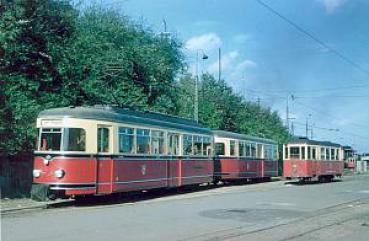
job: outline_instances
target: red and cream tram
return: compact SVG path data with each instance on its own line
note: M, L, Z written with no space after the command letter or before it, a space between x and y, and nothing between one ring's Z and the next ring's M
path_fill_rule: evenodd
M213 140L212 133L209 129L189 120L150 112L139 112L121 108L101 106L93 107L74 107L50 109L40 113L36 123L39 131L37 152L35 150L33 177L34 189L45 190L49 197L88 195L98 195L157 188L176 187L180 186L213 182L213 170L212 147Z
M278 158L277 143L272 140L224 131L213 131L215 145L214 176L219 180L227 181L245 179L269 179L274 176L278 176Z
M284 145L284 156L283 167L284 177L289 178L296 178L302 181L311 180L312 178L316 178L320 181L331 181L335 177L341 177L343 173L343 150L341 145L324 141L309 140L304 138L305 139L300 139L294 140Z

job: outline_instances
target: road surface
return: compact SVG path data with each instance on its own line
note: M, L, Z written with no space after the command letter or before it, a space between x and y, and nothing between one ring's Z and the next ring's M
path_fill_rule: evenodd
M196 192L154 198L132 202L110 203L106 205L96 205L92 204L6 215L2 217L2 241L31 241L82 240L86 241L115 240L262 240L369 240L369 176L347 176L341 182L301 185L295 185L284 181L245 185L227 186L209 189Z

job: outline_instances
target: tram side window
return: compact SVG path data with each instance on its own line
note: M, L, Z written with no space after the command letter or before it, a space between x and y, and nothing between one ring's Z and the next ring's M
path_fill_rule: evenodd
M42 128L41 132L41 136L39 146L39 150L44 151L60 151L61 149L61 140L62 132L61 128Z
M290 147L290 158L293 159L300 159L300 148L298 147Z
M315 160L316 160L316 149L314 146L312 149L312 159Z
M103 128L98 128L98 152L109 152L109 130L110 129L106 128L101 127Z
M168 134L168 154L171 155L179 155L179 134L169 133Z
M331 159L330 156L330 149L328 148L326 148L326 160L330 160Z
M278 147L275 145L273 145L273 160L277 160L278 158Z
M253 143L251 145L251 155L252 157L256 157L256 145L257 144Z
M302 160L305 160L305 147L301 147L301 152L302 156L301 154L302 158L301 156Z
M66 128L64 129L63 138L63 150L66 151L85 151L86 135L85 130L80 128Z
M164 144L164 132L160 131L152 131L151 134L151 153L154 154L163 154L165 153Z
M320 148L320 159L323 160L325 159L325 149L324 148ZM318 156L319 158L319 155Z
M137 149L137 153L140 154L150 154L150 130L148 129L137 129L136 132Z
M230 140L230 156L236 156L236 141L232 140Z
M126 153L130 153L130 154L134 153L134 129L132 128L119 127L119 152Z
M193 154L196 155L202 155L202 147L203 137L201 136L194 135L193 138Z
M263 147L262 149L263 145L261 144L257 144L257 151L256 155L257 153L257 158L262 158L262 153L263 155L262 151Z
M307 159L310 160L311 160L311 148L309 145L307 148Z
M339 160L339 149L336 149L335 156L335 160Z
M331 151L331 157L330 155L331 158L329 159L334 160L335 158L335 149L332 148Z
M223 143L215 143L215 154L218 155L225 155L225 144Z
M192 135L183 135L183 155L192 155Z
M239 156L245 157L243 156L247 155L245 153L245 142L241 142L240 140L239 145Z
M211 138L209 137L203 137L203 155L206 156L210 156L212 154L211 151Z
M247 157L251 157L251 144L250 143L246 143L246 155Z

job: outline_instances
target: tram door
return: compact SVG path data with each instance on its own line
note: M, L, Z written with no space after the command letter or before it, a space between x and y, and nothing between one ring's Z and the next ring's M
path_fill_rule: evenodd
M96 161L97 165L96 180L97 190L96 188L97 193L112 193L112 179L113 161L111 157L112 147L112 127L105 125L99 125L97 129L97 152Z
M169 158L167 162L167 186L170 187L179 186L181 182L181 161L183 161L179 158L180 152L180 134L174 133L168 133L168 150Z

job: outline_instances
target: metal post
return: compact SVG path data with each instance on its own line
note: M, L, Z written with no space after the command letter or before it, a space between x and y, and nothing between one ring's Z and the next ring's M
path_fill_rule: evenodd
M194 112L194 118L195 122L199 123L198 122L198 109L199 105L198 101L199 103L198 97L199 99L198 92L198 84L199 80L198 69L198 61L199 63L198 59L199 51L197 51L196 60L196 76L195 89Z
M286 126L288 130L288 132L290 132L289 119L289 95L287 96L286 107Z
M308 138L308 129L309 131L308 124L308 118L306 118L306 138Z

